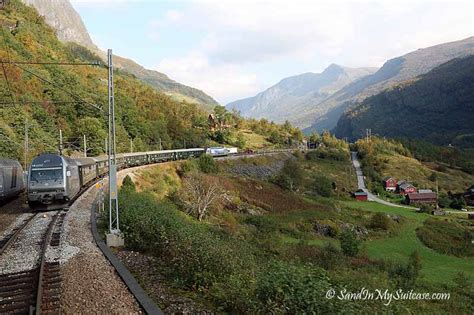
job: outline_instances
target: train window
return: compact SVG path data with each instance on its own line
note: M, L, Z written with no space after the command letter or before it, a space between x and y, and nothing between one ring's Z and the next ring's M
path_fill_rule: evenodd
M12 170L12 176L11 181L12 179L11 188L15 188L17 185L17 174L18 176L17 172L18 168L17 167L13 167Z
M52 181L61 180L63 177L62 168L57 168L53 169L35 169L31 170L30 175L30 180L38 182L43 181L54 180Z

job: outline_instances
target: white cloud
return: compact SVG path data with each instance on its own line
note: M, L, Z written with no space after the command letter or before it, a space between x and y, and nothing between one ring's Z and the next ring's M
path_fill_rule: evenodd
M175 6L169 1L164 12L157 12L157 18L143 26L145 36L154 42L159 41L159 45L167 46L167 55L157 60L154 68L167 74L177 81L202 89L223 103L256 94L270 83L275 83L281 79L282 74L295 74L313 69L322 69L332 62L352 67L367 66L379 66L388 59L402 55L416 49L472 36L474 32L473 2L465 0L458 1L370 0L329 0L315 1L293 0L219 0L192 0L180 2ZM152 3L162 0L70 0L74 5L89 9L112 8L126 9L144 2Z
M185 56L174 58L166 58L160 61L154 68L159 71L170 74L172 74L172 78L178 81L203 90L211 95L224 104L234 99L242 97L242 95L250 95L256 93L263 88L259 82L256 74L243 71L239 66L228 64L222 64L218 66L213 66L209 64L209 60L201 54L196 52L191 52Z

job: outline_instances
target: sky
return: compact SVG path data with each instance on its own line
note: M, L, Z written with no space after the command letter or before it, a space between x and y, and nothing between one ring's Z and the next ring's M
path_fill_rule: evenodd
M466 38L474 35L474 1L400 1L382 0L373 1L337 0L308 1L296 0L279 1L189 0L185 1L137 0L69 0L81 16L95 44L104 49L111 48L115 54L132 59L147 68L162 72L178 82L201 89L224 105L232 101L252 96L273 85L286 77L307 72L321 72L332 63L350 67L380 67L387 60L417 49L437 44Z

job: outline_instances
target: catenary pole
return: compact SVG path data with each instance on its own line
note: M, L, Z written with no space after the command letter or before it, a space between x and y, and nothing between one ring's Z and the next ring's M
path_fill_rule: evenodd
M112 51L110 48L107 53L108 61L108 90L109 112L108 119L109 117L109 139L108 143L109 177L109 233L118 235L120 231L119 222L118 204L117 183L116 147L115 134L115 118L114 95L113 68L112 55Z

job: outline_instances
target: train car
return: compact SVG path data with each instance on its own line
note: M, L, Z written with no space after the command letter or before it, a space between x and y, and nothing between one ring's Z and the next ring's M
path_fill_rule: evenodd
M174 159L177 160L183 159L192 158L198 157L204 154L205 150L201 148L194 148L190 149L180 149L174 150L175 154Z
M7 159L0 159L0 202L17 196L25 189L25 183L23 175L23 170L20 163L18 161Z
M159 151L155 151L147 152L147 156L148 160L147 163L150 164L164 162L168 161L173 160L175 155L173 150L163 150Z
M229 155L229 149L222 147L211 147L206 150L207 155L208 154L209 154L214 157L226 156Z
M83 187L98 177L97 168L95 159L91 158L75 158L74 160L78 166L79 170L79 172L80 186Z
M123 154L126 166L129 167L144 165L148 163L148 157L146 152L138 152L136 153L127 153Z
M79 169L79 165L75 160L55 154L44 154L35 158L31 163L28 175L28 202L31 208L39 210L52 210L67 207L69 201L73 199L79 192L81 188Z
M96 164L96 167L97 177L102 177L106 175L108 171L108 156L104 156L92 157Z

